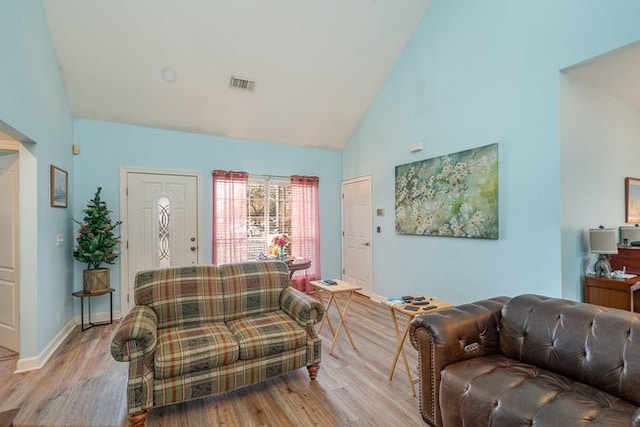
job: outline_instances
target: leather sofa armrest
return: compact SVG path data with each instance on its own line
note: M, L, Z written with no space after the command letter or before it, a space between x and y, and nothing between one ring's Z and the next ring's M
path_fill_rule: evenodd
M640 408L638 408L635 412L631 420L630 425L630 426L635 427L639 427L640 425Z
M306 328L312 338L316 336L313 326L321 320L324 314L324 307L319 301L289 286L283 290L280 296L280 306L284 311L297 321L297 323Z
M412 344L418 351L420 379L420 411L425 421L434 426L442 424L439 408L439 393L441 372L447 365L472 358L497 353L499 346L499 329L502 307L510 299L506 297L497 297L414 317L410 327L410 339Z

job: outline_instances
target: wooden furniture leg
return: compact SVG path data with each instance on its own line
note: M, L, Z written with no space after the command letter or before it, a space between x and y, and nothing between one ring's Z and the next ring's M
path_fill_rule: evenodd
M346 295L347 299L341 312L337 301L333 304L338 311L338 315L340 318L340 322L336 328L336 332L333 336L333 340L331 343L331 347L329 350L329 354L333 354L333 348L338 340L338 334L340 333L340 329L343 328L346 333L348 338L351 343L351 347L356 348L356 346L353 342L353 338L351 338L351 334L347 325L344 320L344 318L349 308L349 304L351 301L351 297L354 293L349 291ZM333 295L330 296L333 298Z
M315 364L313 365L307 366L308 372L309 372L309 376L311 380L316 380L317 376L317 374L320 368L319 364Z
M325 313L324 314L317 331L319 335L325 322L326 321L329 326L332 335L335 335L335 331L328 313L329 313L329 309L332 304L336 305L335 304L334 294L331 294L328 304L324 305L324 299L320 291L318 296L322 305L323 303Z
M136 414L128 416L130 427L144 427L148 416L148 410L144 410L143 412Z
M399 329L396 315L394 310L390 308L393 323L397 339L398 344L391 367L389 375L389 380L392 380L393 376L400 354L402 354L404 364L412 394L412 396L415 396L415 386L416 380L413 379L404 347L404 344L408 334L413 317L409 317L406 323L403 333L401 334Z

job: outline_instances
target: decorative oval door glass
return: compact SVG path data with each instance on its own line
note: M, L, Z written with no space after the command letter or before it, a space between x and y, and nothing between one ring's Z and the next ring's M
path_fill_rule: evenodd
M160 268L165 268L170 266L170 204L169 199L165 197L159 198L157 203L158 223L158 264Z

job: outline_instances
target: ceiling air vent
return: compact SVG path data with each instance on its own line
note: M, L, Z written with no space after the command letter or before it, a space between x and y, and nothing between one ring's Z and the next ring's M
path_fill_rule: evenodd
M233 88L241 90L250 91L254 91L255 86L255 82L242 78L234 76L232 76L230 82L230 87Z

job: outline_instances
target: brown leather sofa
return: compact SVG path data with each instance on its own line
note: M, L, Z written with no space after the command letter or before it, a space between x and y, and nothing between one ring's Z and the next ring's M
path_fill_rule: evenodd
M640 426L640 314L567 300L527 294L511 298L497 297L416 317L411 324L410 339L419 354L420 386L420 409L423 419L432 426L509 426L524 425L547 426Z

